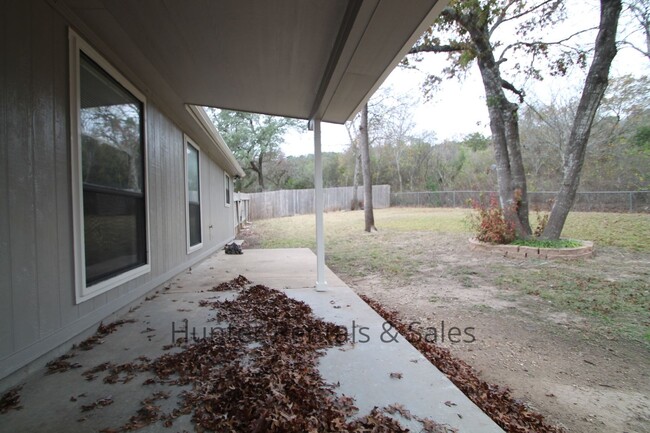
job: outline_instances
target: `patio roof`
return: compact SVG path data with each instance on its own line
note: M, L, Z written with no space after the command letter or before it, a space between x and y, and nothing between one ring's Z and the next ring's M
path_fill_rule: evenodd
M357 112L448 2L444 0L279 0L272 1L234 0L205 1L201 0L168 1L158 0L116 1L100 0L61 0L55 6L76 16L112 51L140 76L145 76L158 93L162 90L167 101L307 119L320 119L326 122L343 123Z

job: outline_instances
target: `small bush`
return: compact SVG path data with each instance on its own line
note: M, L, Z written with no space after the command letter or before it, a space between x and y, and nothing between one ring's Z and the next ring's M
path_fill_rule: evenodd
M476 237L479 241L484 242L498 244L507 244L516 239L515 225L507 221L496 197L491 196L487 205L473 199L471 205L475 212L469 216L469 224L472 230L476 233Z

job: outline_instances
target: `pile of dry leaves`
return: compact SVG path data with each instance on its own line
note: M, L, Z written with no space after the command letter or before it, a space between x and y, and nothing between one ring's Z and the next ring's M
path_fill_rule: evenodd
M136 368L106 364L87 372L89 377L105 370L113 379L116 373L147 370L154 373L155 379L148 379L143 385L159 382L169 385L190 385L192 389L181 393L178 407L170 413L163 413L155 401L168 395L155 395L141 403L141 407L128 423L118 428L104 429L105 433L128 431L162 420L164 426L171 426L175 418L190 413L198 431L277 432L407 432L390 414L419 421L425 433L454 431L431 420L414 417L403 407L396 405L381 409L376 408L367 416L352 418L358 411L352 398L336 395L333 385L325 383L316 368L318 359L325 349L347 342L347 329L316 318L307 304L290 298L282 292L260 285L250 286L248 280L241 276L219 286L219 290L240 290L235 300L217 301L202 301L200 305L215 310L218 325L209 337L183 346L183 350L167 353L152 361L142 359Z
M531 410L521 402L513 398L509 389L488 383L478 377L477 372L469 365L463 361L453 356L449 350L423 340L416 332L410 330L408 325L400 320L397 313L387 310L379 303L364 296L360 296L366 302L395 328L433 364L440 370L466 395L501 427L509 433L564 433L563 429L557 426L552 426L545 421L543 415Z

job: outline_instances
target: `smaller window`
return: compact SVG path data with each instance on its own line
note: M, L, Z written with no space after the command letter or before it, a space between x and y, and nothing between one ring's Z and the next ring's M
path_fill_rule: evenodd
M200 171L200 154L199 149L187 136L185 140L186 178L186 198L187 230L188 254L202 247L202 229L201 206Z
M229 207L231 204L231 182L230 177L226 172L224 177L225 191L225 206Z

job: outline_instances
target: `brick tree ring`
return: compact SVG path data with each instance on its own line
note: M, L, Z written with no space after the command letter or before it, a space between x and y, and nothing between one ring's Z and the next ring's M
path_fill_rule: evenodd
M495 255L499 255L504 257L538 259L578 259L592 257L594 245L592 241L580 241L583 245L573 248L548 248L514 245L492 244L479 241L475 238L469 238L469 246L471 251L483 251Z

